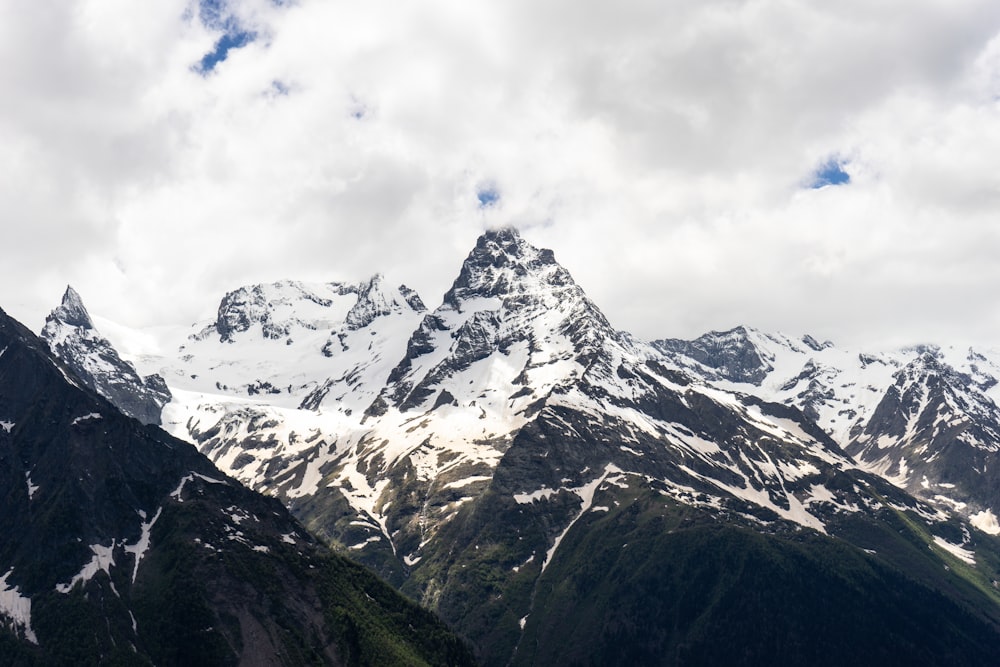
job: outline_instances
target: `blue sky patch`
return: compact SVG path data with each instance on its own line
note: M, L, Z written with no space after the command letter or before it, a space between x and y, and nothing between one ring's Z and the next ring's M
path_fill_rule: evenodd
M478 188L476 194L480 209L495 206L499 201L501 196L497 188L492 186L486 186Z
M850 175L843 169L847 162L837 157L831 157L818 168L813 174L810 182L809 187L813 189L817 189L829 186L836 186L850 184Z
M204 75L208 74L221 62L225 60L231 50L241 48L254 41L257 37L257 33L244 28L238 19L230 10L227 0L199 0L198 5L199 17L203 25L211 30L220 31L224 33L218 40L211 51L205 55L195 67L197 71Z
M253 41L256 37L256 33L245 31L235 31L224 34L216 43L213 50L204 56L197 67L198 71L204 74L211 72L217 64L223 61L227 58L229 51L243 47Z

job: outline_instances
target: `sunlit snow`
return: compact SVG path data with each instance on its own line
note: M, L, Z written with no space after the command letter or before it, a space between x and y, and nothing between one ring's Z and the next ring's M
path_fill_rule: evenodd
M992 510L988 508L979 512L972 514L969 518L970 523L981 531L991 535L1000 535L1000 524Z
M938 536L934 536L934 543L951 554L969 565L975 565L975 555L973 551L965 549L958 545L953 544Z

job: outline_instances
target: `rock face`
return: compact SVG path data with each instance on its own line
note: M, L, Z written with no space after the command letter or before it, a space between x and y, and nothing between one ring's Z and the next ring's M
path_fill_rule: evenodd
M990 653L1000 622L1000 595L993 594L997 541L863 469L843 450L841 434L859 432L882 398L876 385L900 369L890 357L852 358L870 370L868 385L850 385L839 372L846 353L811 339L794 340L742 328L697 339L645 344L615 329L549 251L535 248L511 228L480 236L439 306L426 313L402 290L327 297L338 310L310 330L310 304L298 299L279 320L299 319L280 340L256 333L256 323L230 337L196 337L160 366L179 398L166 409L165 427L192 441L218 465L254 488L278 497L321 538L381 573L406 593L434 609L474 643L484 664L843 663L867 659L923 663L947 659L975 661ZM280 295L271 294L254 311L274 313ZM721 647L723 635L737 638L731 653ZM747 619L770 619L766 633ZM883 646L904 647L889 657Z
M922 352L898 371L863 429L849 444L849 448L856 457L916 495L971 517L983 527L996 522L995 513L1000 506L1000 409L983 390L984 383L948 364L938 349Z
M67 287L60 306L53 310L47 318L41 335L55 354L61 358L83 382L116 405L122 411L146 424L160 424L162 407L171 400L171 394L163 378L155 373L141 378L134 366L121 358L111 343L97 331L80 297L72 287Z
M726 332L710 332L692 341L687 341L676 339L661 339L652 343L655 348L669 355L678 354L696 361L705 367L716 370L718 378L740 383L759 385L774 368L767 360L767 354L758 348L751 339L749 332L743 327L738 327Z
M1000 533L996 518L1000 510L1000 480L995 476L1000 468L1000 410L997 406L1000 361L990 352L925 345L875 353L841 349L830 343L818 344L808 335L800 341L741 328L742 336L725 336L734 345L731 353L719 352L709 358L700 352L707 345L681 342L657 346L669 359L710 382L731 381L730 387L773 401L798 407L865 467L941 509L967 518L975 525L994 534ZM720 377L718 359L747 355L748 341L757 356L772 365L763 378L744 376L742 381L732 374ZM698 339L720 340L716 334L708 334Z
M330 553L293 519L278 501L255 494L221 472L193 447L126 416L84 384L67 365L51 356L45 344L0 311L0 514L0 663L17 664L235 665L240 664L471 664L470 653L433 618L357 567ZM57 320L67 326L86 329L90 318L71 292Z
M289 281L243 287L226 294L219 306L217 319L193 338L201 340L217 333L221 342L234 343L240 335L259 327L259 335L266 339L293 341L290 337L294 332L327 329L341 319L350 331L368 327L376 318L389 316L406 311L422 312L425 308L418 295L404 285L394 289L386 285L383 277L378 274L359 284L332 283L312 284ZM345 316L343 312L345 306L350 306Z

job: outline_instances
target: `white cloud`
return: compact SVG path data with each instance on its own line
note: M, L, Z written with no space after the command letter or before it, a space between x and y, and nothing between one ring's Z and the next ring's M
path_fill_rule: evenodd
M96 313L137 325L211 314L221 293L242 283L282 278L358 280L379 270L418 289L430 304L441 296L479 232L488 225L516 223L535 244L551 247L615 324L645 337L689 335L742 323L855 341L960 336L998 339L997 255L1000 139L1000 6L987 0L809 3L775 0L695 2L543 3L434 0L426 3L241 0L226 4L257 37L203 77L193 68L221 35L199 22L196 4L82 0L0 8L0 83L7 92L0 102L0 209L5 213L0 304L35 327L71 281ZM806 191L809 175L833 154L845 159L851 185ZM502 193L496 205L481 209L475 192L486 183Z

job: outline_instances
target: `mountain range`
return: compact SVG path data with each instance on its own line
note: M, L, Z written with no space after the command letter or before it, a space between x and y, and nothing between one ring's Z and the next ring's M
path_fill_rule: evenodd
M119 400L129 386L134 392L123 404L155 422L151 407L165 395L164 384L141 379L95 331L77 295L70 290L44 331L54 350L86 350L94 362L75 367L53 356L47 344L0 311L0 560L0 665L232 665L473 664L471 652L432 615L408 601L363 568L336 555L312 536L277 500L257 494L222 472L192 446L121 412L91 387ZM84 381L85 371L102 373L97 382Z
M96 329L72 288L47 321L42 337L75 375L125 412L187 441L234 479L281 502L321 541L370 569L441 617L473 645L482 664L991 664L1000 634L1000 547L995 470L1000 417L995 400L1000 354L929 346L874 353L843 350L807 336L798 339L741 328L693 339L644 341L614 328L549 250L536 249L511 228L481 235L439 305L431 311L410 288L389 286L381 275L354 284L283 282L242 287L222 297L216 319L179 331L172 345L120 353Z

